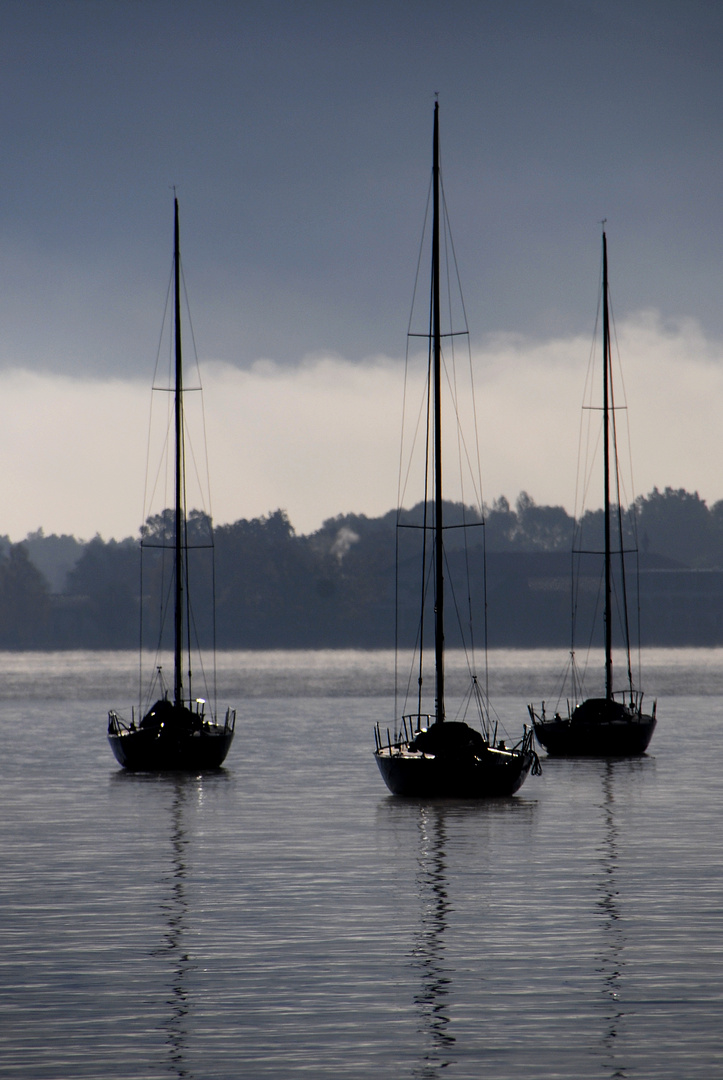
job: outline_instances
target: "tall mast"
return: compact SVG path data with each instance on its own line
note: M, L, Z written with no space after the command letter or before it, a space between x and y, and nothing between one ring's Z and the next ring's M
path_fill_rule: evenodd
M181 323L179 215L178 200L174 196L174 288L175 310L175 565L174 628L174 703L178 705L183 703L182 650L183 628L183 537L184 530L182 486L183 401Z
M444 685L444 580L442 482L441 397L441 339L440 316L440 201L438 103L435 101L433 145L433 226L432 249L432 323L433 345L435 493L435 621L436 718L437 722L443 722L445 718Z
M608 298L608 279L606 235L603 227L602 239L603 247L603 277L602 281L603 303L603 408L604 430L604 545L605 569L605 697L610 701L613 690L612 647L611 556L609 431L609 386L611 371Z

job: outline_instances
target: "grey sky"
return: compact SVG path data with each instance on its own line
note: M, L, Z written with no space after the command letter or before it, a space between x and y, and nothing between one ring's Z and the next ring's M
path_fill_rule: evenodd
M512 0L501 2L335 2L136 0L0 2L2 178L0 229L2 359L6 363L97 375L146 371L169 259L170 184L177 184L181 202L184 258L201 352L244 366L261 356L292 363L308 352L331 350L352 359L397 349L405 323L427 179L433 93L440 92L445 179L473 332L519 331L539 336L585 329L595 297L600 218L609 218L617 316L653 305L666 317L695 316L712 335L723 332L721 254L721 156L723 7L698 0Z
M228 413L211 465L221 475L221 521L285 506L303 529L348 509L381 514L393 504L396 462L391 431L374 432L374 356L401 357L429 175L433 95L439 93L445 187L475 349L489 375L502 436L496 461L484 467L490 496L527 488L535 498L570 503L575 461L563 472L559 446L516 433L513 460L504 435L517 415L535 425L534 405L523 391L572 350L582 366L565 369L565 396L552 385L540 431L569 428L568 404L580 401L587 347L596 311L602 217L608 220L614 317L646 354L639 368L655 378L655 357L664 345L667 382L641 389L646 418L668 423L663 459L656 433L644 442L643 484L684 484L712 499L723 496L713 442L706 453L699 416L693 442L684 428L670 434L677 379L700 389L713 416L723 404L720 382L723 333L722 79L723 5L711 0L448 0L444 3L403 0L0 0L0 178L0 370L4 375L0 454L13 454L15 466L0 483L0 529L19 537L29 528L124 535L139 525L140 461L146 411L135 408L152 372L171 255L173 184L180 198L183 260L200 357L249 373L261 359L276 366L243 384L223 375L217 406ZM355 430L353 454L312 442L336 409L352 409L360 397L366 404L345 426ZM355 399L345 364L366 366L368 378ZM289 409L300 391L308 412L296 431ZM386 366L378 387L388 406L397 385ZM116 428L121 444L99 445L99 429ZM307 367L318 356L337 356L339 369ZM639 312L658 312L640 333ZM38 373L42 384L11 373ZM43 427L32 404L42 398ZM334 401L327 388L345 385Z

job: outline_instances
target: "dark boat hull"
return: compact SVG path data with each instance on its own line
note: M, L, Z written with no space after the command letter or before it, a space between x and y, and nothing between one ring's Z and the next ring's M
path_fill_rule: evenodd
M179 708L165 701L157 703L137 728L133 723L129 726L114 712L109 713L108 740L119 765L130 770L141 771L202 771L219 768L225 759L234 737L235 712L229 711L224 726L208 721L184 707Z
M138 771L202 771L219 768L225 760L233 738L233 732L227 733L222 727L196 735L159 737L153 733L138 730L108 735L110 745L119 764L125 768Z
M520 789L537 758L532 746L532 732L528 731L520 747L509 750L503 747L492 747L485 743L479 733L460 723L445 723L419 733L413 741L404 740L391 745L377 747L375 758L383 779L392 794L407 797L476 799L511 796Z
M645 752L651 740L656 724L655 715L647 715L636 709L632 709L618 702L610 702L602 699L589 699L574 709L569 717L565 718L558 715L551 719L537 717L531 710L535 735L550 756L624 757L639 756Z
M478 799L510 796L519 790L531 769L533 754L516 756L510 761L502 763L490 763L483 760L466 763L455 763L432 758L406 757L402 752L391 754L384 750L375 753L378 767L389 791L395 795L408 797Z

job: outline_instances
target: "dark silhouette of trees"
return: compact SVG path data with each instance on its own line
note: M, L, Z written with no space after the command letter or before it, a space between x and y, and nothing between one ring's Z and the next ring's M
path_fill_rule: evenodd
M47 643L49 604L49 589L46 579L30 560L26 546L21 543L11 545L6 551L0 563L0 647L11 650L44 647Z
M296 644L303 636L303 628L307 626L311 637L309 598L313 590L315 574L308 543L305 538L297 536L285 512L278 510L267 516L220 527L215 530L218 642L222 647L235 645L250 648L266 648Z
M692 567L723 566L723 504L717 503L711 512L697 493L689 493L684 490L667 487L661 493L656 486L649 495L636 499L635 506L638 522L638 533L643 550L651 550Z
M85 544L68 534L46 536L41 528L27 536L23 542L27 549L31 561L45 576L52 592L59 593L65 590L68 574L76 564L84 552Z
M98 535L86 545L80 559L68 575L66 595L70 603L62 609L63 625L71 646L102 648L125 648L137 642L139 630L138 613L139 576L138 545L133 540L105 541Z
M283 509L213 529L215 572L210 547L212 536L208 516L194 510L187 520L193 625L202 644L231 648L391 647L397 624L403 642L415 624L420 581L415 552L422 540L423 503L401 512L400 523L412 527L398 530L396 510L375 518L352 514L330 518L312 535L298 535ZM20 545L0 536L0 648L135 648L144 610L143 644L154 647L161 610L169 609L164 644L169 643L175 520L170 510L149 519L142 528L143 572L137 539L79 541L72 537L46 536L40 529ZM486 509L484 519L472 508L450 503L445 508L450 575L468 561L472 571L472 604L481 609L486 578L491 645L567 644L569 632L572 533L583 528L576 545L598 550L602 547L603 511L588 511L577 525L562 507L539 506L523 491L513 507L503 496ZM711 644L723 641L723 500L709 508L697 493L657 487L625 510L623 543L626 548L639 544L644 625L648 627L647 642ZM396 623L394 580L398 580L403 609ZM216 593L216 620L203 599ZM597 571L593 559L585 564L591 582ZM461 522L476 526L467 533L467 552Z

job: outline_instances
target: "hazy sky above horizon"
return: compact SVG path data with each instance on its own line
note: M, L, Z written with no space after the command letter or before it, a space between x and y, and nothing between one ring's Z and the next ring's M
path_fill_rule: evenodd
M204 379L214 516L220 523L284 508L301 533L342 512L383 513L395 504L405 335L430 167L433 99L439 92L445 186L471 329L478 388L486 498L520 493L572 509L580 405L597 302L601 218L607 219L613 301L627 388L637 494L668 485L696 490L711 503L723 498L723 473L716 433L723 410L723 167L722 6L705 0L449 0L445 3L362 0L145 0L0 0L2 195L0 202L0 456L0 531L18 540L34 529L118 538L136 533L141 520L149 392L170 265L173 184L179 195L184 269Z

